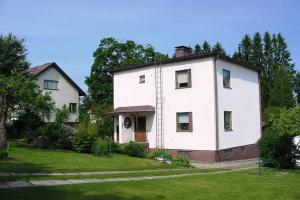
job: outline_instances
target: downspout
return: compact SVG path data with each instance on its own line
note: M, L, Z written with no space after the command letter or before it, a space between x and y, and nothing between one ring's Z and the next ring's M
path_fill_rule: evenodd
M215 119L216 137L216 148L215 146L216 152L215 157L215 161L218 161L219 159L218 151L219 149L219 121L218 104L218 92L217 75L217 66L216 62L219 56L217 53L216 56L215 55L213 63L214 79L214 84L215 102Z

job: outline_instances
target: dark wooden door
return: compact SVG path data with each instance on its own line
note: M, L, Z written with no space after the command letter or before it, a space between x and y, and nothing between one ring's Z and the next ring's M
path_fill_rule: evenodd
M138 116L140 117L136 117L135 136L135 141L138 142L145 142L147 141L146 136L146 117L144 116Z

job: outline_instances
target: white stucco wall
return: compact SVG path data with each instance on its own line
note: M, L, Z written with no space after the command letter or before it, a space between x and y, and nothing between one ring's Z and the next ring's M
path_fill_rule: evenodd
M63 76L55 69L56 68L51 67L45 71L40 74L36 77L38 85L40 86L40 90L41 88L45 94L45 92L50 92L52 98L55 103L55 107L58 108L62 108L64 104L65 105L66 105L69 110L69 103L77 103L77 113L70 113L69 117L68 122L76 122L78 121L79 113L79 93L77 89ZM45 90L44 87L44 80L51 80L58 81L58 90ZM51 123L54 119L54 113L49 120Z
M215 118L213 74L213 58L208 59L197 60L168 64L163 66L163 96L164 142L164 148L172 149L215 150ZM155 71L154 67L143 68L120 72L114 74L114 108L125 106L150 105L155 107ZM176 132L176 112L193 112L193 132ZM191 68L192 83L192 87L184 89L175 89L175 71ZM155 116L150 114L147 118L147 136L150 148L156 147L156 125ZM120 136L124 130L125 135L130 131L133 136L133 130L125 130L123 126L123 120L121 120ZM139 75L145 75L146 81L144 84L139 84ZM121 143L127 142L128 137L120 139Z
M217 75L218 95L219 141L219 149L223 149L233 147L256 143L260 137L260 116L259 87L258 72L221 60L217 60ZM224 111L232 111L232 127L233 131L224 131ZM231 75L231 89L223 88L223 80L222 69L229 70Z
M214 58L207 58L180 62L170 63L163 66L163 100L164 148L169 149L204 150L216 150L217 146L217 134L216 118L218 118L218 138L219 144L218 148L222 149L256 143L260 136L260 115L259 92L258 76L257 72L218 59L216 63L217 82L215 82L214 65ZM155 107L155 67L141 68L114 73L114 108L128 106L150 105ZM193 112L193 132L176 132L176 112ZM175 89L175 72L183 69L191 69L192 88ZM155 114L151 114L147 119L147 136L150 148L156 148L156 127ZM125 143L134 140L134 129L125 129L123 124L124 120L124 115L119 118L115 119L115 124L120 123L120 142ZM232 111L233 127L233 132L224 132L224 111ZM231 71L231 81L232 89L227 89L223 88L223 82L222 69L224 68ZM216 109L215 84L217 84L218 106L218 116L216 116ZM139 75L145 75L146 82L143 84L139 84Z

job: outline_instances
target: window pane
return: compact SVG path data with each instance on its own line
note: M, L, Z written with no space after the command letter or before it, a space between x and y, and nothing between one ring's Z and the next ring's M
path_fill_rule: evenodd
M225 111L224 114L224 129L227 130L231 130L232 128L231 113L230 111Z
M178 116L178 122L181 123L189 123L189 114L187 113L180 113Z
M58 81L46 80L44 80L44 89L46 89L57 90L58 88Z
M140 76L140 83L145 83L145 75L141 75L143 76Z
M223 69L223 86L226 87L230 87L230 71Z
M188 75L187 71L182 71L184 72L178 72L177 77L178 83L187 83L188 81Z

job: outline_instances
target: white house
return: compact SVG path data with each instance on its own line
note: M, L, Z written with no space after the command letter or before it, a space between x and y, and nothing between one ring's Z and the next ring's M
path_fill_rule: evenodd
M61 69L56 63L52 62L53 63L48 63L32 68L28 71L35 77L38 84L43 92L49 92L52 98L55 103L55 108L62 108L65 104L68 108L70 113L67 122L72 123L78 122L79 116L79 106L80 96L84 96L86 95L84 91ZM50 122L54 122L54 116L53 113L49 120Z
M178 46L176 50L176 57L168 61L158 62L120 68L113 71L114 97L114 109L110 114L114 116L114 139L120 143L127 143L131 141L147 143L151 152L156 148L164 148L173 154L186 156L193 160L213 162L218 161L253 158L259 156L256 144L261 135L260 79L258 71L253 67L213 52L202 54L192 55L190 49L184 46Z

